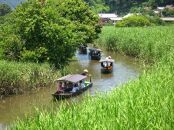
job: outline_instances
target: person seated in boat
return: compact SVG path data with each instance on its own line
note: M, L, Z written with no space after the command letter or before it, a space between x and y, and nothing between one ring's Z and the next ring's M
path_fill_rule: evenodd
M107 62L104 62L102 63L104 68L108 67L107 66Z
M78 85L79 84L75 83L71 91L73 93L78 91L79 89Z
M86 69L84 69L83 73L80 74L86 76L88 75L88 70Z
M65 86L64 92L68 92L72 91L73 85L73 84L69 82L70 83L65 82L66 85Z
M112 66L108 66L108 68L106 69L111 70L112 68Z
M57 93L63 93L64 91L63 83L61 82L59 82L57 90Z
M79 86L81 89L85 87L85 85L84 81L81 80L79 83Z
M101 55L100 51L102 51L100 49L96 49L93 53L93 55L95 55L98 56L96 55L100 56Z
M107 56L109 57L106 57L106 61L107 60L111 59L111 56Z

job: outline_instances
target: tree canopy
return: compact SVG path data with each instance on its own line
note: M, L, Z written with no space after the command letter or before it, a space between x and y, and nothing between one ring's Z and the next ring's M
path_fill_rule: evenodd
M92 10L98 13L105 12L114 12L120 14L124 13L129 12L131 8L141 7L142 6L146 6L154 8L157 6L163 6L167 5L174 4L174 0L82 0L85 1L90 6ZM27 0L6 0L6 4L7 3L13 7L14 7L21 2L22 2ZM49 1L53 1L55 2L60 1L64 2L61 0L46 0Z
M133 7L148 6L154 8L156 8L158 6L163 6L167 5L174 4L174 0L85 0L90 6L94 6L94 7L96 6L97 8L96 3L102 5L103 5L103 10L101 9L97 11L99 12L103 12L101 11L110 12L114 12L120 14L127 12L129 12L129 10ZM104 7L109 7L109 9L108 10L104 10Z
M98 17L89 7L86 3L81 0L66 0L62 1L58 4L53 1L41 1L29 0L16 8L16 9L12 14L11 19L13 19L13 23L11 24L12 28L12 35L4 38L4 57L12 60L27 61L31 61L40 63L41 62L48 62L52 64L57 68L61 67L68 63L69 59L73 56L79 43L85 43L92 42L97 36L100 31L98 24Z

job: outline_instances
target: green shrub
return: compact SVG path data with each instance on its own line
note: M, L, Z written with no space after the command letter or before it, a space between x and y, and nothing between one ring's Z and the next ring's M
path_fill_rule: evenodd
M151 24L148 18L144 16L140 15L132 15L132 16L125 18L121 21L116 24L116 27L137 27L150 26Z
M12 34L8 36L3 39L2 47L3 53L3 57L4 57L9 60L16 60L18 61L20 57L19 58L20 54L20 53L22 49L23 45L20 38L16 35Z
M37 62L37 63L46 61L47 57L46 58L47 50L47 49L43 47L41 47L32 51L28 50L23 50L21 53L21 55L20 60L26 62L24 61L28 61Z
M151 16L147 15L149 16L145 16L150 20L151 24L158 25L164 25L166 23L164 21L159 18L161 17L155 16Z

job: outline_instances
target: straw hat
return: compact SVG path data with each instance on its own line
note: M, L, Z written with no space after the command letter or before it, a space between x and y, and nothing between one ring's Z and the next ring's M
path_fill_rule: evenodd
M86 69L84 69L84 72L88 73L88 70Z
M111 59L111 56L108 56L108 59Z

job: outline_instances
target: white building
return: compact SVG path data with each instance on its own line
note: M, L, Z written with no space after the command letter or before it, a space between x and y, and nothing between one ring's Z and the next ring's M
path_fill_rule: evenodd
M119 16L113 13L99 13L99 17L103 19L118 18L117 17Z
M102 24L108 23L109 22L113 22L111 23L115 24L115 21L119 20L121 18L117 17L119 16L114 13L99 13L100 21Z

